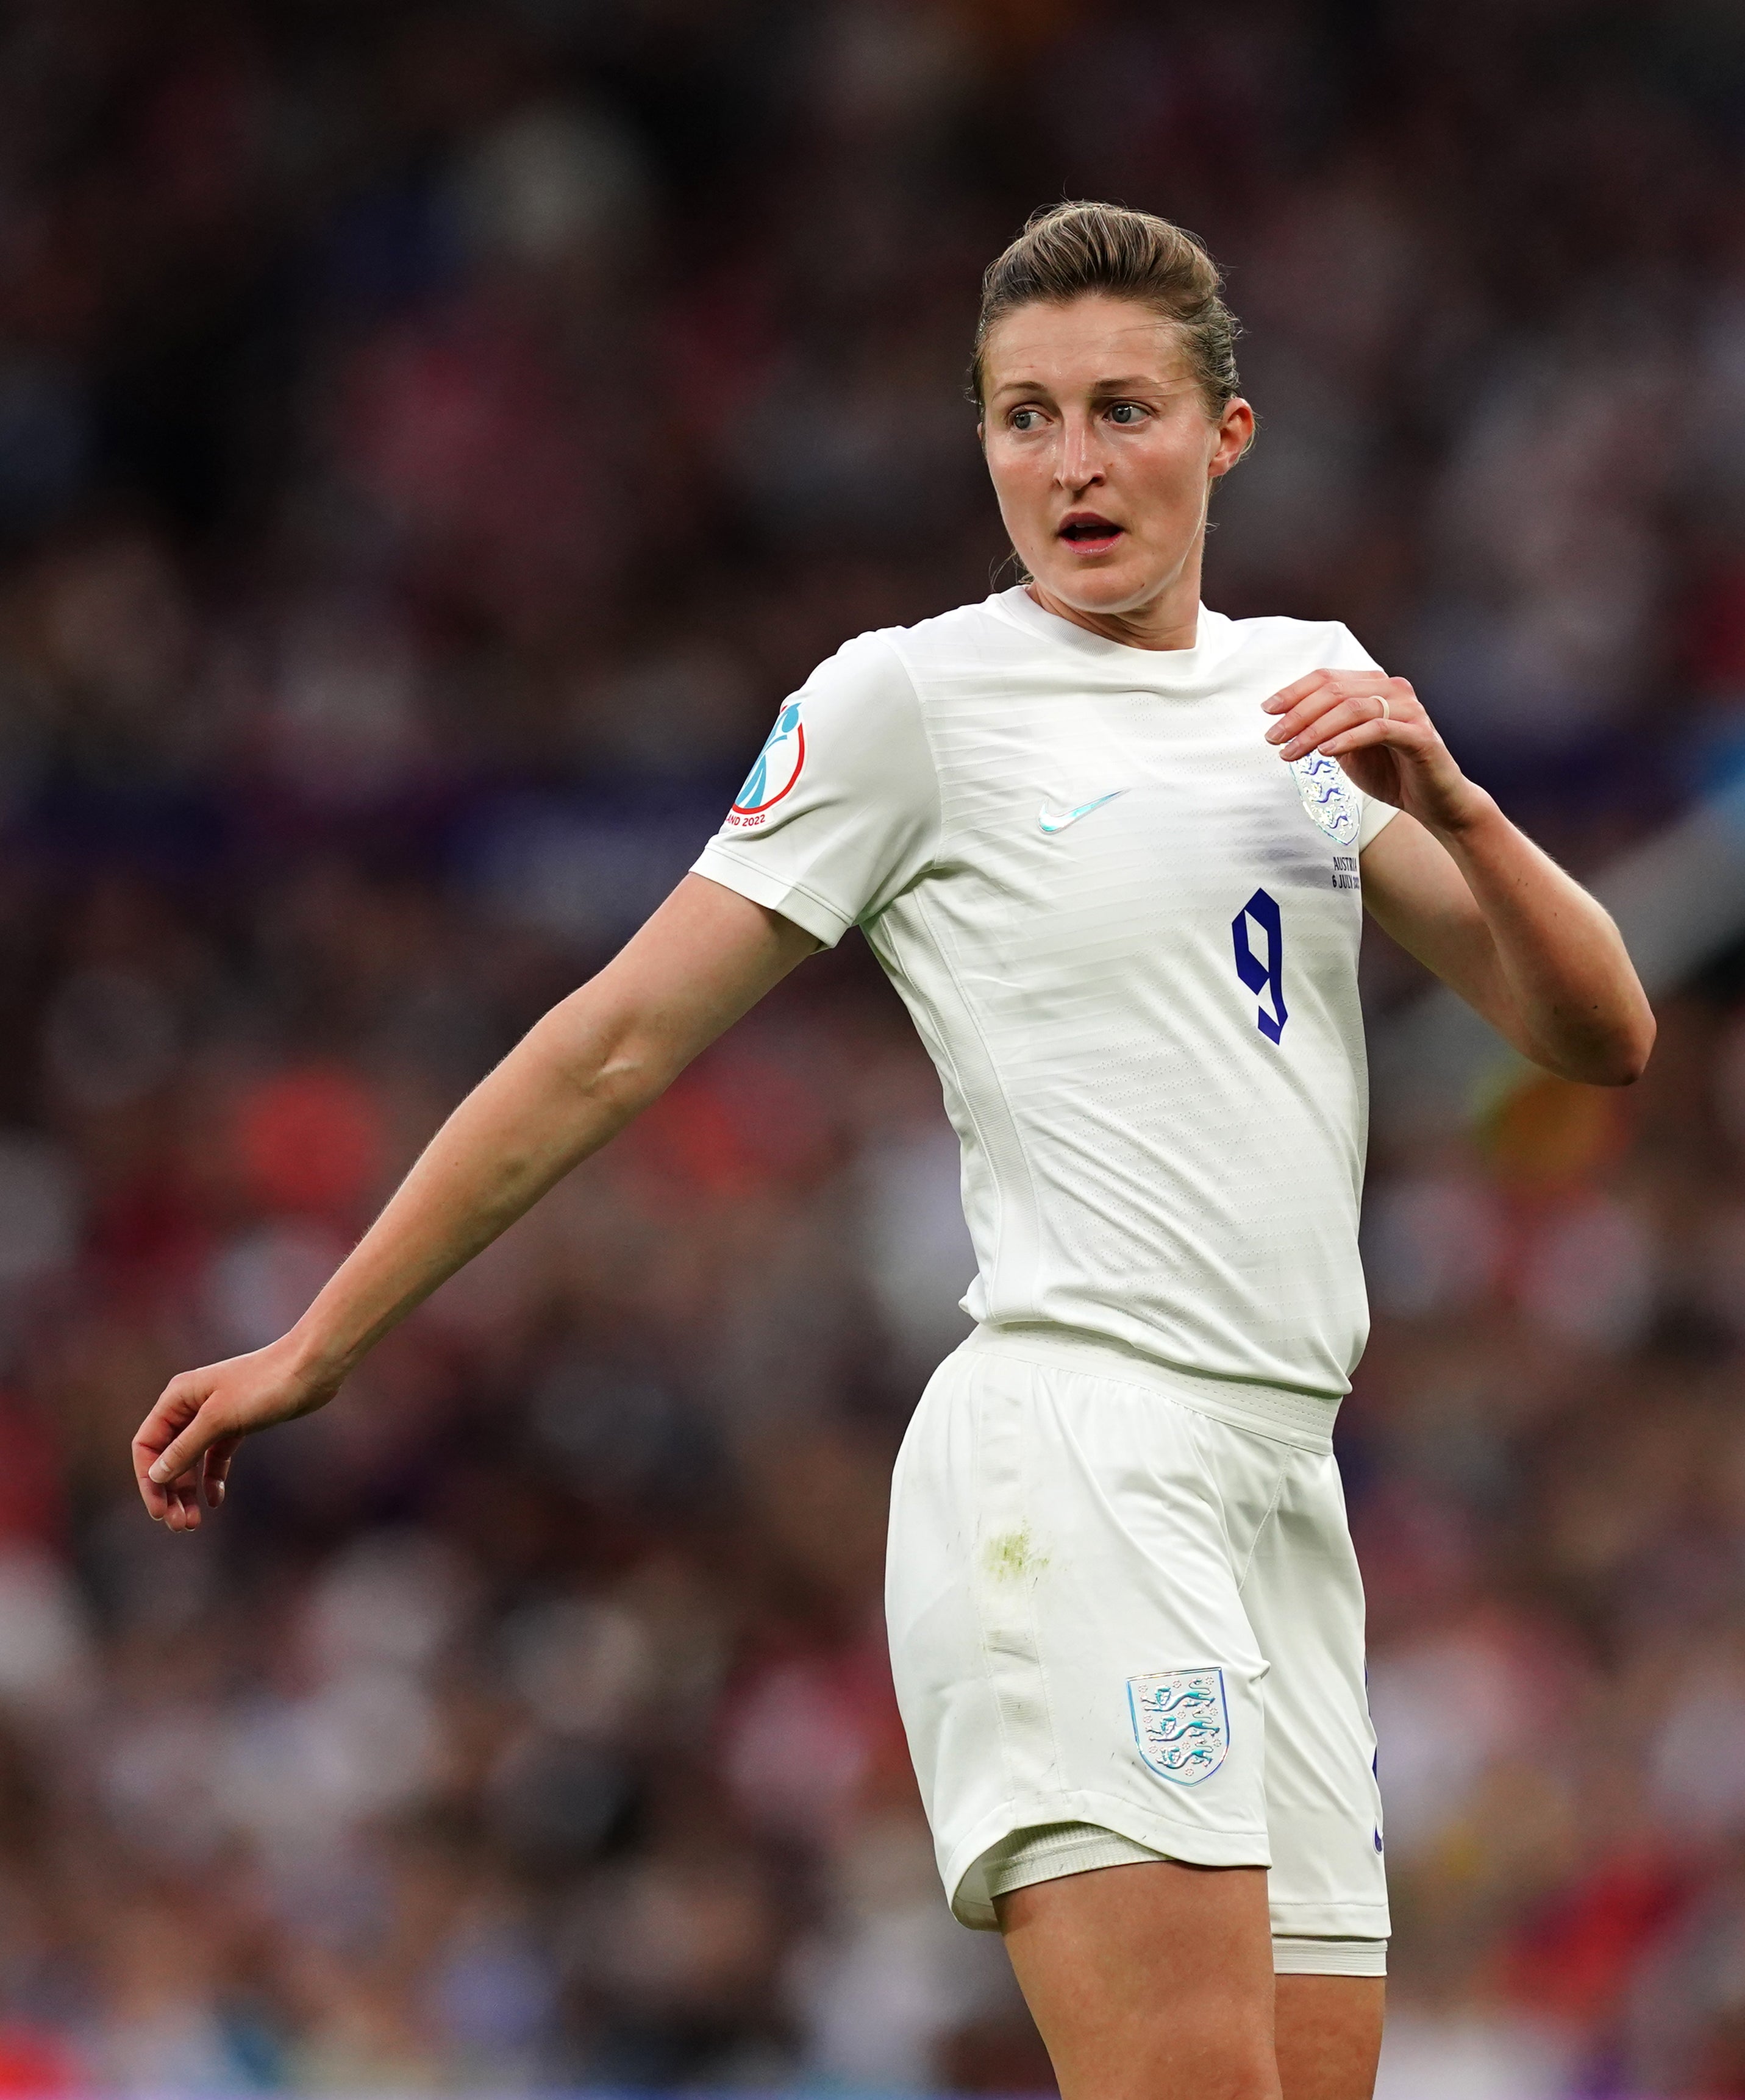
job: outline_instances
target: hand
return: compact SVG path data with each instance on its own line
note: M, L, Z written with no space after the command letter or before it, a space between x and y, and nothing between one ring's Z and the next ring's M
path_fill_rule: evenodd
M1333 757L1362 792L1405 810L1433 829L1444 832L1460 831L1490 807L1490 798L1463 775L1408 682L1377 672L1319 669L1289 685L1264 703L1264 711L1280 717L1266 732L1267 742L1280 746L1280 758L1291 762L1321 750Z
M245 1434L315 1411L333 1396L341 1379L311 1374L292 1335L263 1348L205 1368L180 1374L166 1386L132 1441L132 1453L137 1482L149 1515L176 1532L196 1529L202 1521L202 1501L214 1511L222 1504L233 1455Z

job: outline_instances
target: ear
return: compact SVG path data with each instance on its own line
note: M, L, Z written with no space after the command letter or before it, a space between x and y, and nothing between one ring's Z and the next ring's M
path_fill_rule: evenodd
M1257 420L1251 405L1239 395L1227 404L1220 421L1208 471L1213 479L1226 474L1239 461L1253 440Z

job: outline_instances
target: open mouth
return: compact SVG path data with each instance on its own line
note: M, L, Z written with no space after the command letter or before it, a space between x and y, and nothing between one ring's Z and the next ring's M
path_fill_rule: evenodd
M1101 553L1111 549L1122 535L1123 528L1098 514L1087 512L1077 512L1069 514L1058 529L1058 536L1083 553Z

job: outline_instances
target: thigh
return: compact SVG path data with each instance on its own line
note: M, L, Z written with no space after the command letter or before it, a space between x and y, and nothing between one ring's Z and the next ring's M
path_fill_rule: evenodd
M1257 1869L1199 1869L1164 1861L1154 1867L1112 1867L1023 1889L998 1899L1001 1923L1014 1970L1056 2070L1063 2100L1170 2100L1211 2091L1282 2096L1282 2100L1372 2100L1381 2041L1384 1984L1380 1978L1272 1974L1266 1892Z
M1283 1937L1385 1940L1389 1932L1380 1796L1375 1773L1376 1749L1365 1689L1363 1599L1335 1461L1305 1451L1289 1470L1271 1520L1260 1536L1243 1586L1243 1600L1258 1643L1271 1665L1266 1683L1266 1804L1273 1865L1270 1888L1273 1930Z
M1023 1888L998 1899L1001 1927L1019 1983L1050 2055L1063 2100L1197 2100L1211 2092L1226 2100L1278 2100L1273 2032L1274 1983L1264 1868L1203 1868L1165 1861L1109 1868Z
M1385 1983L1380 1977L1292 1974L1275 1978L1275 2048L1283 2100L1372 2100L1383 2030Z

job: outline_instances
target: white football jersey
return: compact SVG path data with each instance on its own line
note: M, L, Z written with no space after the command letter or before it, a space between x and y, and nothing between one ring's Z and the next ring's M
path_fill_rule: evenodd
M1367 1124L1367 1077L1358 984L1360 851L1395 812L1362 796L1331 759L1286 765L1265 739L1264 699L1310 669L1372 664L1344 626L1270 617L1236 622L1202 608L1193 649L1151 652L1105 640L1041 610L1018 588L912 627L861 635L819 668L784 708L722 828L695 871L795 921L829 946L857 923L903 996L936 1064L963 1153L964 1204L979 1265L965 1309L996 1328L1043 1324L1120 1345L1188 1374L1333 1398L1346 1391L1368 1324L1356 1238Z

